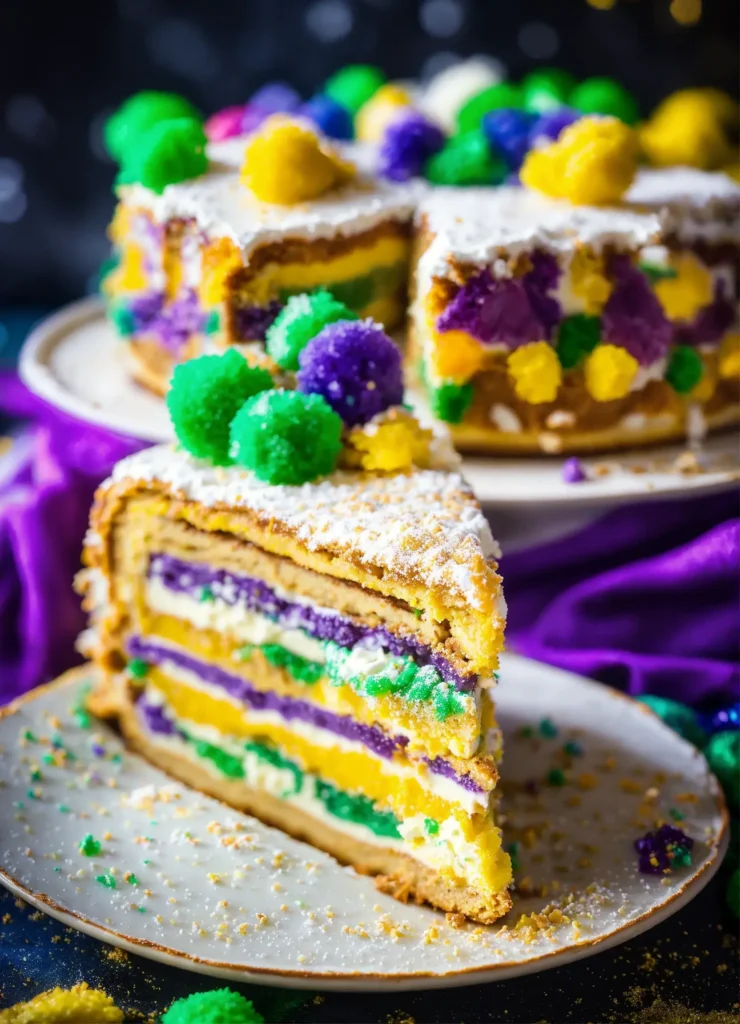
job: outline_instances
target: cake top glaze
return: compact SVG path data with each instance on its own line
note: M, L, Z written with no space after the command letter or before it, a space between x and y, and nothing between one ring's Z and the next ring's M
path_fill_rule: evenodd
M385 578L419 585L442 594L452 607L492 608L498 589L498 579L491 563L501 554L470 487L458 474L434 469L387 475L372 475L340 470L323 479L298 486L276 486L262 483L254 474L237 466L217 467L173 447L164 445L148 448L118 463L102 491L118 484L142 484L212 509L250 512L274 534L289 533L307 550L335 554L381 573Z

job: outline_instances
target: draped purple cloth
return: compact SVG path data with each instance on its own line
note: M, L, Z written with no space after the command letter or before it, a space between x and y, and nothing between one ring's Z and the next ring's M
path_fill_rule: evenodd
M738 669L740 542L737 495L728 494L677 502L648 502L612 511L569 537L504 556L502 564L509 607L508 648L600 680L634 694L652 692L691 703L713 704L736 699L740 685ZM55 675L76 662L74 641L85 620L72 588L94 490L116 461L143 445L69 418L29 394L13 376L0 376L0 410L33 423L16 444L11 471L0 477L0 703Z
M60 413L30 394L12 374L0 374L0 410L14 418L32 420L32 425L19 435L10 454L0 461L0 704L57 674L79 661L74 648L75 638L84 625L84 617L71 583L80 565L80 553L94 491L116 461L142 447L141 443L89 426Z

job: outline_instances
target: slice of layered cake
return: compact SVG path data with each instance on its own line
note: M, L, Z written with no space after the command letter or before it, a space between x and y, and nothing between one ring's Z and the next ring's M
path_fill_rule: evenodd
M151 448L121 462L96 496L80 580L92 621L83 643L101 673L93 709L116 717L131 744L167 772L335 855L340 860L375 876L381 889L486 923L500 917L510 906L511 865L494 818L501 742L491 699L506 618L494 542L474 495L450 466L450 455L403 405L400 355L378 324L343 320L322 327L311 321L316 332L298 352L297 391L277 389L266 370L249 366L235 351L193 359L177 369L167 398L180 447Z
M145 102L136 97L120 112L133 137L120 144L122 165L117 186L119 201L110 230L116 258L103 286L112 319L129 346L137 379L149 388L164 394L174 364L197 355L235 345L257 360L263 359L265 333L290 296L323 286L358 315L372 316L391 329L405 316L411 221L419 184L384 182L343 156L306 122L278 117L268 120L256 134L208 144L198 121L182 117L148 125ZM179 146L182 166L172 159L171 148Z
M737 261L740 243L740 187L724 175L678 168L636 172L634 138L627 127L610 118L585 118L565 129L555 142L530 151L521 172L524 187L436 189L419 206L410 361L436 414L451 424L456 445L467 450L570 452L596 450L693 437L740 420L737 383L738 321Z

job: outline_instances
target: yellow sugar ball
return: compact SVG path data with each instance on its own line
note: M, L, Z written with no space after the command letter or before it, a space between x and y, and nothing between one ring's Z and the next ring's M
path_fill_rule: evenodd
M726 336L723 340L720 347L718 367L720 377L725 379L740 378L740 333L733 333Z
M639 367L637 360L623 348L605 343L597 347L587 358L584 365L585 382L587 391L595 400L604 402L623 398L628 394L637 374Z
M349 435L345 462L371 472L394 472L406 470L414 465L423 466L428 462L432 432L421 427L415 416L403 408L392 407L363 426L352 430Z
M566 128L552 145L530 151L519 174L524 184L553 197L563 198L580 205L603 205L619 202L633 180L637 169L638 141L635 131L616 117L593 117L583 118Z
M485 358L485 350L483 345L465 331L454 330L445 332L437 336L433 350L429 354L429 367L435 378L442 381L462 384L469 380L483 365Z
M571 289L575 297L583 303L583 312L590 314L599 314L602 310L612 291L612 283L607 276L604 258L593 251L585 248L580 248L575 253L570 265L570 273L569 277Z
M655 282L654 289L667 316L673 320L691 321L702 308L707 306L713 301L714 291L712 276L709 270L689 251L671 257L670 267L677 273L674 277L666 277Z
M380 88L359 110L355 119L355 131L356 139L361 142L380 142L389 124L398 117L401 112L412 105L412 98L407 89L392 83L388 83Z
M715 89L686 89L673 94L661 103L640 131L641 148L649 162L656 166L686 165L708 170L717 168L734 159L728 136L728 128L737 122L739 106L727 95Z
M521 346L509 354L507 364L508 373L513 380L515 392L520 399L531 404L539 404L553 401L556 397L562 378L562 368L556 353L550 344L544 340Z
M260 201L282 205L291 205L316 198L338 185L351 179L356 168L341 159L311 130L302 124L278 115L267 120L259 131L255 133L247 145L241 173L242 181Z

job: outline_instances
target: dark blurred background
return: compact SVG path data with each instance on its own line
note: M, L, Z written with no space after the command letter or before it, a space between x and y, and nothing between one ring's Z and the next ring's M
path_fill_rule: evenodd
M242 100L267 79L284 78L309 95L341 64L358 61L377 63L392 77L428 77L456 57L483 53L497 58L513 79L540 65L561 65L581 77L604 74L621 79L638 97L645 115L667 93L688 85L717 85L735 94L738 84L738 0L145 0L104 0L62 3L0 0L0 304L52 305L81 295L108 250L104 233L112 208L113 167L101 145L101 128L106 117L124 97L145 87L183 92L207 114Z

